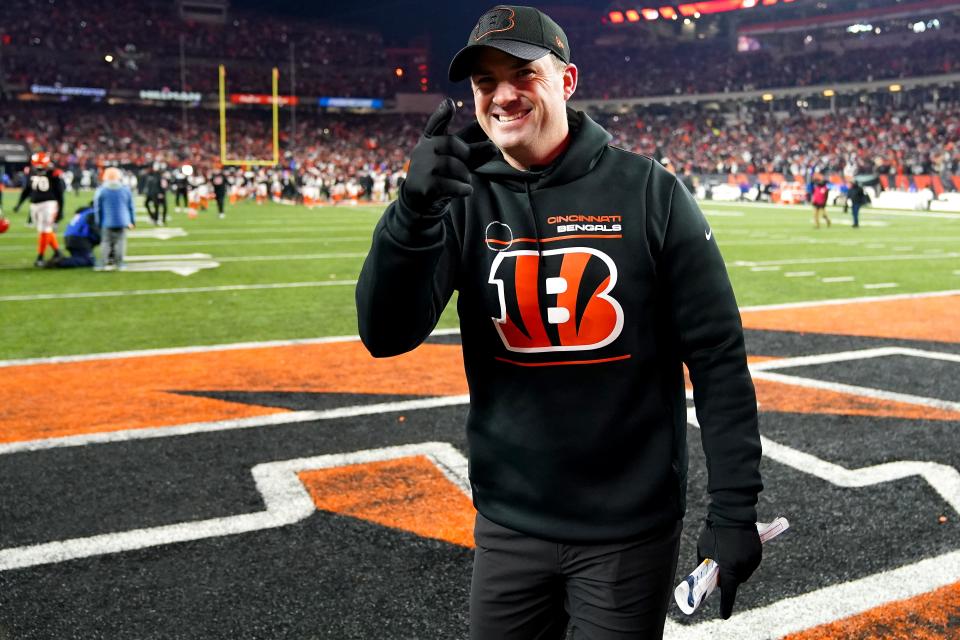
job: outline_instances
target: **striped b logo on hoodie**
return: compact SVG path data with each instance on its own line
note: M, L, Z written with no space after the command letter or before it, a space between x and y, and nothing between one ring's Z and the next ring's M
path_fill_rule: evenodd
M497 288L501 315L492 319L506 349L513 352L530 353L558 351L582 351L599 349L613 342L620 335L624 323L622 306L610 294L617 282L617 267L608 255L596 249L584 247L571 247L539 252L530 250L504 251L497 254L493 261L488 282Z

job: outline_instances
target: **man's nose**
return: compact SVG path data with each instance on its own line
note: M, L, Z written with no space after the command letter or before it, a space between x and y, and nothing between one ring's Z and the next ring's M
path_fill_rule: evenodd
M500 107L503 107L518 99L518 93L511 82L504 81L498 83L493 94L493 100L494 104Z

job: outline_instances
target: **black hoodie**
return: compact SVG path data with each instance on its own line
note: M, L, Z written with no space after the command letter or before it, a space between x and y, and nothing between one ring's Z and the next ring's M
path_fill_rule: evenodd
M390 204L375 229L372 248L362 268L356 294L361 339L375 357L391 356L412 350L430 334L455 289L471 401L467 422L471 484L475 506L488 520L537 537L570 542L603 542L633 538L681 519L685 510L687 413L682 362L689 368L709 473L710 519L719 524L754 523L761 452L754 390L747 366L740 317L729 280L710 227L687 190L656 161L609 146L610 135L583 113L568 110L572 141L564 154L543 171L518 171L499 157L474 170L471 197L455 199L441 215L427 216L410 210L401 200ZM461 135L470 142L484 138L477 124Z

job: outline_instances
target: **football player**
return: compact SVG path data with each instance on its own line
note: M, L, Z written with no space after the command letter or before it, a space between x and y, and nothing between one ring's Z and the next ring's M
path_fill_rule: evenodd
M56 225L62 217L64 202L64 184L59 170L55 168L48 154L42 151L33 154L31 158L31 170L14 211L18 212L21 204L29 198L30 202L30 216L38 232L38 252L34 266L44 267L44 256L48 246L54 250L53 259L59 259L61 255L55 231Z

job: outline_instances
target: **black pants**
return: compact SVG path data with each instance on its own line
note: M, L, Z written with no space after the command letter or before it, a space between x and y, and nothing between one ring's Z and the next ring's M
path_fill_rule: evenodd
M167 218L167 204L166 193L155 195L154 202L154 209L157 219L166 224Z
M158 221L157 220L156 203L153 195L147 195L145 198L145 207L149 217L154 222Z
M640 640L661 639L676 568L682 522L637 540L612 544L574 545L545 541L505 528L478 515L475 527L476 552L470 602L470 640L564 640L568 624L576 640Z

